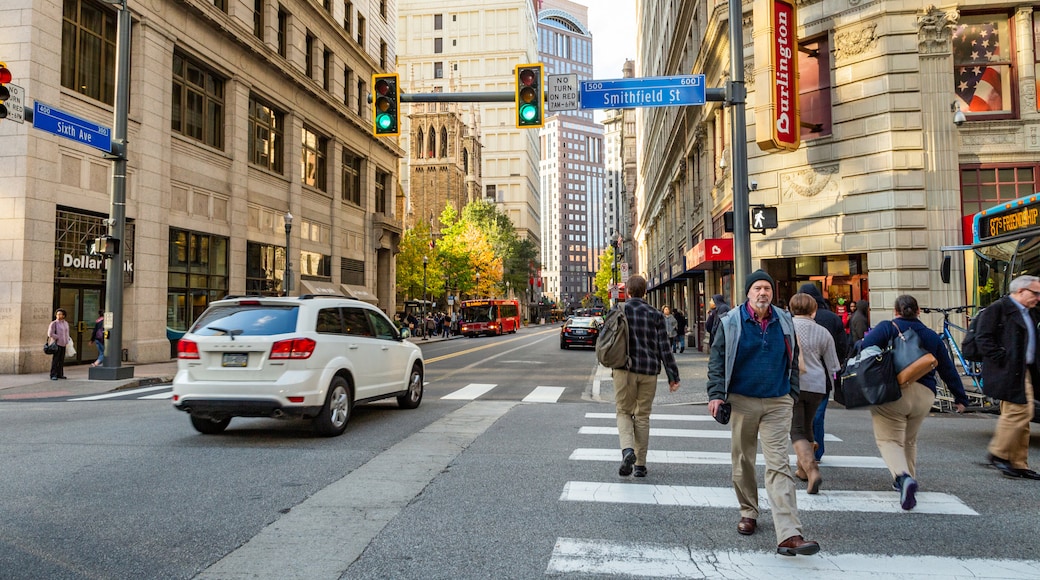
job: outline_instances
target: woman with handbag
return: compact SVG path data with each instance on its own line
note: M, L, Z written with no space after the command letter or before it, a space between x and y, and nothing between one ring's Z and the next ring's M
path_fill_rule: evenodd
M66 354L66 347L71 339L69 325L66 319L67 314L64 309L60 308L55 311L55 319L49 324L47 342L56 344L58 348L52 356L52 360L50 372L50 379L55 380L68 378L64 375L64 361Z
M892 485L900 494L900 505L905 511L915 507L918 487L916 475L917 435L924 420L930 411L936 395L936 379L934 369L915 381L903 386L900 399L870 407L876 444L894 480ZM920 309L917 301L912 295L900 295L895 302L893 320L879 323L863 338L862 347L876 346L885 349L910 329L916 334L923 349L933 355L938 362L937 370L946 384L954 393L957 413L963 412L968 401L956 368L938 334L923 324L918 318Z

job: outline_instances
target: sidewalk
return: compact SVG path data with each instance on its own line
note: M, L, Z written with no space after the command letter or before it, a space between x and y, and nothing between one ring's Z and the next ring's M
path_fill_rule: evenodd
M88 380L89 364L77 365L69 365L65 367L66 380L50 381L49 372L29 374L14 374L0 375L0 401L9 400L85 396L120 390L132 389L143 386L172 382L177 370L177 359L152 363L124 363L122 367L134 367L134 376L128 379L114 380ZM437 337L427 340L414 337L407 339L418 344L448 340L462 337L452 337L448 339Z

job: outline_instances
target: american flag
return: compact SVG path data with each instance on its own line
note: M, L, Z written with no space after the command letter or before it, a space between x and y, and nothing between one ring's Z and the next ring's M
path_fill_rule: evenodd
M956 93L960 101L961 109L973 112L1000 111L1005 109L1001 92L1001 68L987 65L994 61L1006 62L1008 59L1002 54L996 22L982 22L956 26L952 39L954 56L956 81Z

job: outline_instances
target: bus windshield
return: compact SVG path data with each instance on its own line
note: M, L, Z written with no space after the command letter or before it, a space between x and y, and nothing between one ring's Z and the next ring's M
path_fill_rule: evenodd
M491 322L493 318L492 315L492 309L495 307L491 305L482 305L478 306L463 306L461 310L461 319L468 322Z

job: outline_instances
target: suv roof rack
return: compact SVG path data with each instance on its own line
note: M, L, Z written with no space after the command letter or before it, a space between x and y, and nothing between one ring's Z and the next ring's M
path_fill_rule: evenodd
M340 294L303 294L298 297L301 300L308 300L318 298L328 298L349 299L353 299L355 298Z
M257 295L226 295L219 300L239 299L244 298L266 298L265 296Z

